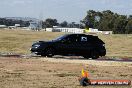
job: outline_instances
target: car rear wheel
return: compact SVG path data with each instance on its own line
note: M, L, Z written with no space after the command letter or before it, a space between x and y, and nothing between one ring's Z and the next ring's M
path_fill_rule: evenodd
M96 52L95 50L91 52L91 58L94 59L98 59L99 58L99 54L97 50Z
M55 52L53 48L47 48L45 52L45 56L50 57L54 56L54 54Z

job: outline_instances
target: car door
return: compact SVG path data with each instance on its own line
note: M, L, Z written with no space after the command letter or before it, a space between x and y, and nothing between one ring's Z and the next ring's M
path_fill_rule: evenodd
M68 41L70 43L66 44L68 45L68 53L73 54L77 54L79 52L78 49L78 35L76 34L69 36Z
M76 52L77 48L77 35L70 35L61 40L59 45L58 48L60 53L63 54L75 54L77 51Z
M86 55L90 54L91 46L91 42L89 41L89 37L88 37L85 35L80 35L79 38L79 50L81 55Z

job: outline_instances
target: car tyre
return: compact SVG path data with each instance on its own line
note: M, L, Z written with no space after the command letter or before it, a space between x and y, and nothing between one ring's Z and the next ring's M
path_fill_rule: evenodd
M55 52L53 48L47 48L45 52L45 56L50 57L54 56L54 52Z

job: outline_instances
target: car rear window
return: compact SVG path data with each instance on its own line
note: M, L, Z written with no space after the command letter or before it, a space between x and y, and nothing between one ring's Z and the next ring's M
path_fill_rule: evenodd
M91 36L93 37L89 37L88 40L95 43L99 43L104 44L104 42L96 36Z

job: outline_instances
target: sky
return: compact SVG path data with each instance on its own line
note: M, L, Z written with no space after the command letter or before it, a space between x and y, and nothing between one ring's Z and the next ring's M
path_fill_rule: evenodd
M110 10L117 13L125 15L129 15L132 14L132 0L0 0L0 17L27 17L40 18L44 19L49 18L57 19L59 23L60 22L64 21L73 22L77 22L77 23L85 17L88 10L93 10L97 11Z

